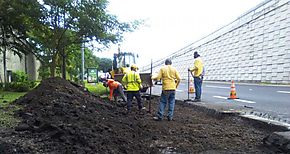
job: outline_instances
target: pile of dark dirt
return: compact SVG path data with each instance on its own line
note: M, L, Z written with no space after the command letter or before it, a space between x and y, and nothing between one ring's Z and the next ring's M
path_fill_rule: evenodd
M263 139L275 130L261 127L253 127L252 124L238 117L230 116L216 118L194 109L193 106L188 105L181 102L177 102L175 109L174 121L153 121L152 116L156 111L158 104L158 97L152 100L152 113L137 112L137 104L134 104L133 112L127 115L124 107L120 107L109 102L94 96L81 87L60 78L50 78L42 82L38 87L14 102L23 108L15 114L21 119L21 123L15 128L6 130L1 130L0 135L0 153L278 153L279 151L266 147L263 143ZM146 106L147 101L143 100Z

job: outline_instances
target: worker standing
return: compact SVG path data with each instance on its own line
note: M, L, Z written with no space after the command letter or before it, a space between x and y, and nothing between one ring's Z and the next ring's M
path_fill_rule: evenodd
M170 121L174 118L173 117L175 102L175 91L178 86L180 82L180 76L178 72L175 67L171 66L172 62L170 59L166 59L165 62L165 66L162 67L159 72L157 76L152 76L152 79L155 80L162 80L162 88L161 99L159 105L159 109L157 115L158 116L153 119L159 121L163 119L163 114L167 104L168 102L168 112L167 117L168 121Z
M194 52L194 57L195 61L194 62L194 66L188 69L191 73L194 72L193 76L194 80L195 94L195 99L192 101L196 102L200 102L201 100L202 88L202 84L204 72L204 65L202 59L201 59L199 54L197 53L199 52Z
M118 95L116 94L120 94L120 95L125 103L126 101L127 100L125 96L124 91L122 84L117 81L116 81L112 79L106 79L106 82L105 80L104 85L105 87L109 87L110 91L109 99L112 100L113 95L116 96ZM114 97L115 101L117 100L117 97Z
M135 96L136 100L137 98L138 108L140 112L143 108L143 106L141 98L140 89L142 89L141 79L139 73L137 73L137 69L138 69L137 65L133 64L132 66L131 64L131 71L128 71L124 76L122 79L122 81L127 89L127 113L130 113L131 111L131 109L132 101Z
M130 71L130 70L129 66L130 68L129 64L126 64L126 67L122 67L121 69L123 70L121 70L123 74L125 74Z

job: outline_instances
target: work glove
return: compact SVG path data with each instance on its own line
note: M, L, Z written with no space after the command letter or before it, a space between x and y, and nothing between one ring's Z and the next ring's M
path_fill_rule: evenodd
M140 89L143 89L143 87L144 86L140 85Z
M188 67L188 71L191 71L190 67L189 69Z

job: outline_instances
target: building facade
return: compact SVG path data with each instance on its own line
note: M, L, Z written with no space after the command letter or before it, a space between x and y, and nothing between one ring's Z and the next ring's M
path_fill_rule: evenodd
M6 51L6 69L7 73L6 74L6 78L8 82L11 81L11 72L20 71L27 73L30 80L37 80L38 78L38 68L40 67L40 63L33 54L23 55L22 58L12 52L8 51ZM0 82L4 82L4 65L3 61L4 61L3 57L3 53L0 53Z

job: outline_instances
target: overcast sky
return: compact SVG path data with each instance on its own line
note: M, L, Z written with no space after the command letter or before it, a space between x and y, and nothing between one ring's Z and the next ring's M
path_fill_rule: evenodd
M127 22L137 19L145 20L145 25L140 27L139 29L131 33L126 34L122 43L120 43L122 52L132 52L140 55L136 63L140 66L147 64L150 64L151 59L156 60L160 59L194 42L237 19L242 14L253 8L265 0L109 0L110 3L108 7L109 12L117 16L120 21ZM117 53L117 45L113 45L112 48L107 51L103 51L100 55L107 58L113 58L113 53Z

